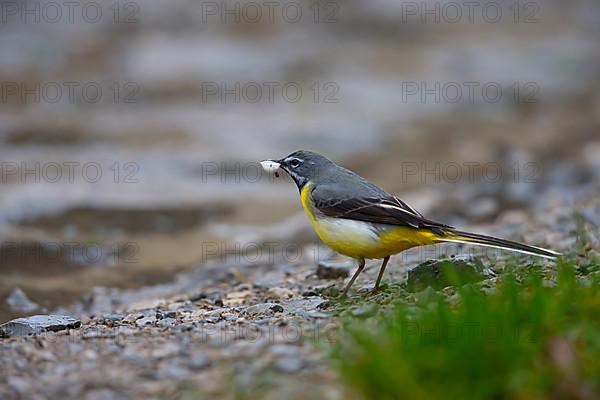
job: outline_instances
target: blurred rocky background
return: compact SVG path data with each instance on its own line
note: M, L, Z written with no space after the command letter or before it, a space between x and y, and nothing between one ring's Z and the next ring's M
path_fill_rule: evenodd
M257 160L282 156L300 148L317 150L400 195L430 217L465 226L510 226L529 240L563 248L573 241L559 234L577 210L592 224L599 224L598 186L600 169L600 5L596 0L519 2L499 0L468 5L458 2L333 1L233 2L165 1L120 2L99 0L68 5L42 1L2 1L0 32L0 239L0 321L78 304L80 312L94 312L94 294L110 292L110 288L133 289L174 282L177 274L203 268L206 262L222 262L222 254L267 241L305 245L316 242L300 209L296 190L286 178L275 181L258 170ZM529 214L547 223L543 232L526 228ZM294 261L316 267L314 256ZM294 264L279 253L274 263ZM249 269L265 264L258 261L242 265Z
M296 189L286 176L276 180L259 171L258 160L281 157L300 148L319 151L397 194L429 217L465 228L547 246L573 255L577 234L587 230L589 243L597 247L600 212L600 5L597 0L500 0L476 2L375 0L254 2L167 0L123 1L98 0L77 2L0 1L0 336L16 336L0 342L0 398L203 398L204 393L220 398L344 398L336 374L312 340L335 339L325 328L335 320L324 305L354 266L320 245L301 210ZM395 285L407 278L406 270L424 261L463 251L453 248L412 250L392 259L383 283ZM354 287L371 287L377 268L368 268ZM378 311L368 304L351 312L357 319ZM13 318L56 313L71 317L40 317L3 324ZM59 331L46 340L20 336L47 331ZM275 386L268 397L252 390ZM265 336L244 340L250 331ZM494 274L485 277L493 288Z

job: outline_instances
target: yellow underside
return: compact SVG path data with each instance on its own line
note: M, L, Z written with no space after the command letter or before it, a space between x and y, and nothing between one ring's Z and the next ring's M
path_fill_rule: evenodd
M303 207L314 229L323 242L340 254L355 258L381 258L398 253L413 247L437 243L439 238L436 234L430 231L401 226L390 226L375 237L371 234L367 234L359 229L344 229L353 222L343 222L328 218L316 218L312 202L309 198L310 184L306 184L301 193L301 199Z

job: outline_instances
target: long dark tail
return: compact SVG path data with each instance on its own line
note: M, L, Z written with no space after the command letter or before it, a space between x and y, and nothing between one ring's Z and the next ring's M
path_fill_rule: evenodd
M546 258L553 259L561 255L561 254L552 250L541 248L503 239L479 234L455 230L446 231L447 236L439 237L439 242L446 242L467 243L484 246L507 250Z

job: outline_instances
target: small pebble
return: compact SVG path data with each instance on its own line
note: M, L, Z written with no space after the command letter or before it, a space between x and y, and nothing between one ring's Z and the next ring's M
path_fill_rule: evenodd
M284 311L284 309L281 305L277 304L270 307L270 309L271 311L279 313Z
M177 322L178 321L172 318L163 318L157 322L157 326L163 328L169 328L175 326Z
M283 372L289 373L293 373L297 372L302 368L303 364L302 360L297 357L284 357L276 361L275 366L278 369Z
M156 318L154 317L144 317L136 320L136 325L139 327L143 327L147 325L152 325L155 321L156 323Z
M282 299L291 298L293 295L293 291L287 288L281 287L273 287L275 288L270 288L267 292L267 296L270 298L278 299Z
M199 352L195 352L190 356L190 360L188 365L190 369L196 370L200 370L205 368L210 365L210 361L207 356L203 353Z
M348 263L343 264L321 261L318 265L316 274L318 278L323 279L341 279L346 278L350 275L350 270L356 266Z

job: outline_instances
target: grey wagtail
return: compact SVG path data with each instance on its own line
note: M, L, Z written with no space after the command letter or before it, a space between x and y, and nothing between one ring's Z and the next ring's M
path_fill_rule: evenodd
M261 162L262 167L267 171L277 176L280 169L286 172L294 181L299 189L302 205L314 229L322 241L338 253L354 258L358 263L358 268L341 295L345 296L352 285L365 266L365 259L383 259L373 290L377 291L390 256L413 247L446 242L467 243L518 252L553 259L561 254L554 251L489 236L457 230L453 227L426 218L405 202L351 171L340 166L320 154L303 150L295 152L280 160L266 160Z

